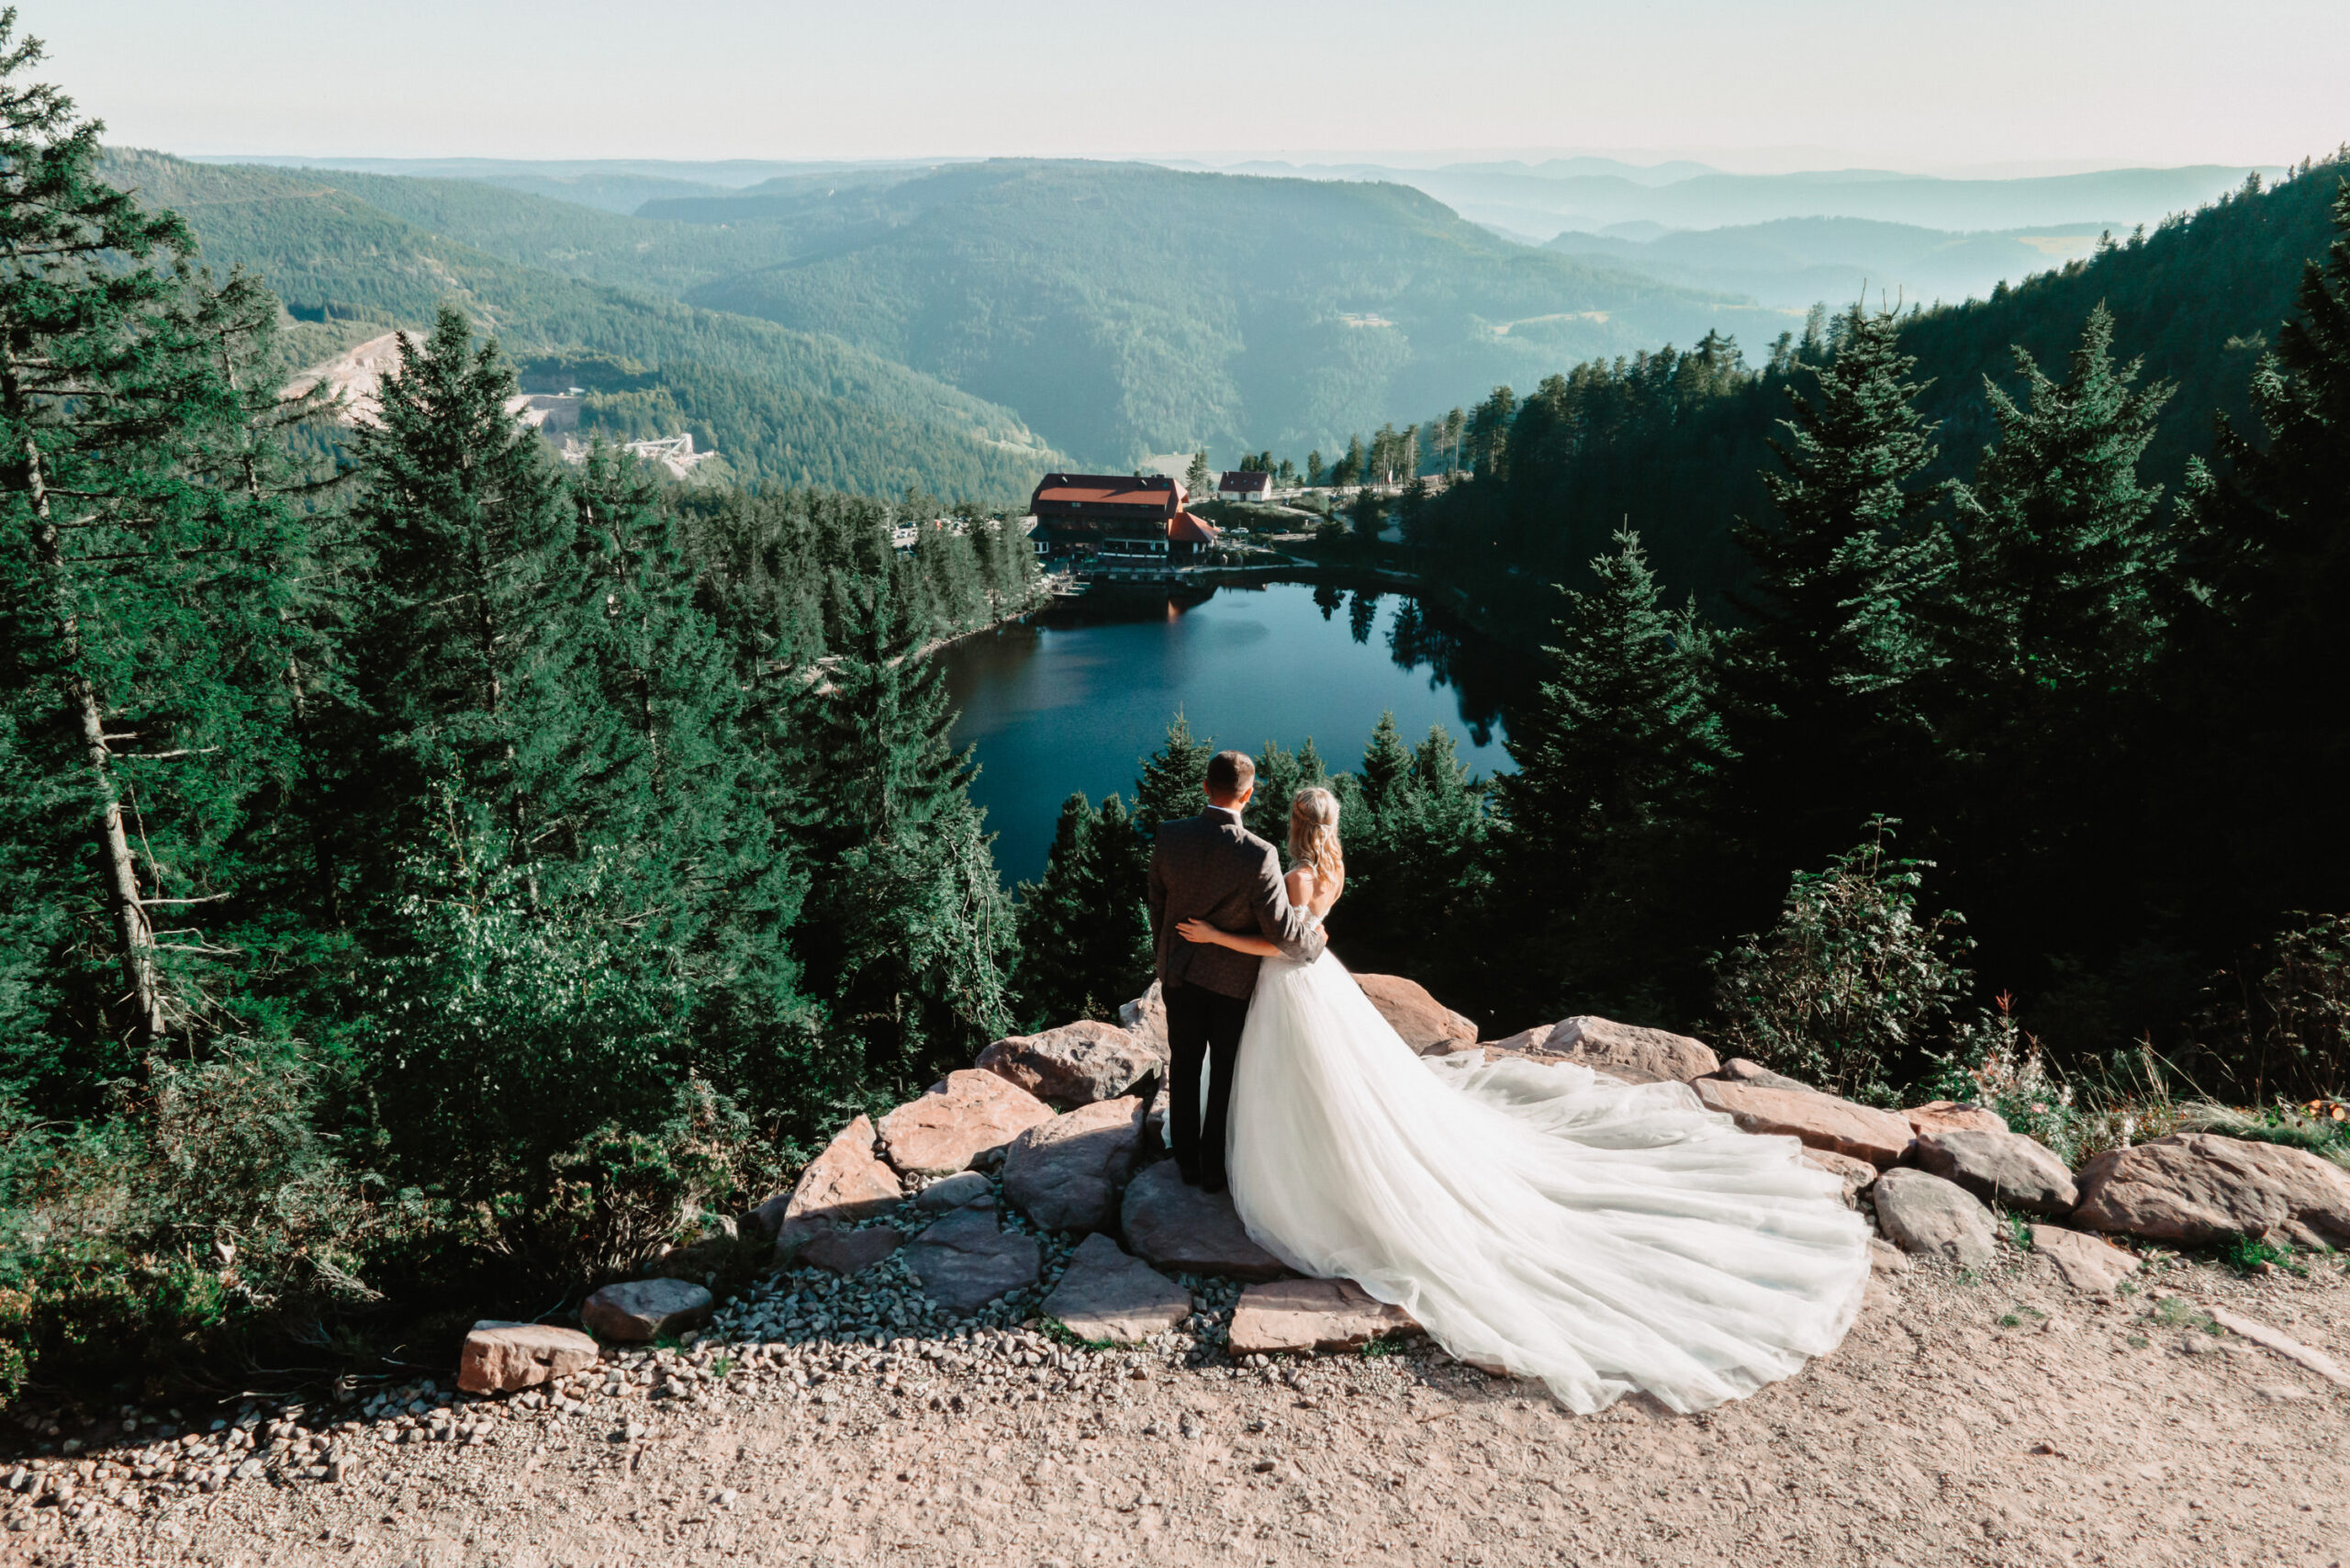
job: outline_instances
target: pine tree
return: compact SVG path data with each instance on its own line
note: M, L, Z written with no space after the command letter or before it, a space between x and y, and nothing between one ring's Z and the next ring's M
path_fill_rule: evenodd
M1012 1021L1006 972L1012 930L1009 908L998 885L981 814L967 793L975 771L968 753L954 750L943 666L916 655L917 633L886 588L878 586L844 588L845 634L808 705L796 763L811 794L805 837L814 879L799 938L803 970L827 1001L834 1026L860 1047L865 1087L916 1088L1006 1031Z
M1244 816L1248 830L1274 845L1287 862L1288 818L1293 798L1304 788L1328 785L1327 774L1310 736L1300 750L1292 754L1269 740L1257 759L1256 792Z
M1741 521L1732 534L1755 568L1755 588L1737 599L1750 622L1726 646L1732 740L1742 759L1740 798L1774 884L1785 857L1807 864L1845 838L1886 793L1921 772L1914 713L1918 681L1932 666L1920 620L1947 567L1947 538L1925 515L1932 495L1918 479L1937 452L1913 402L1925 386L1909 379L1915 360L1898 348L1899 317L1856 304L1841 317L1836 354L1813 373L1817 391L1809 401L1789 387L1793 415L1773 445L1785 471L1764 476L1778 519L1770 527Z
M1203 448L1192 454L1185 479L1185 488L1194 502L1210 498L1214 477L1209 468L1207 453Z
M1135 825L1143 843L1149 844L1163 823L1196 815L1208 806L1203 792L1208 763L1214 751L1212 739L1195 738L1185 715L1180 709L1170 722L1164 745L1140 761L1141 771L1136 781Z
M1015 979L1025 1017L1035 1027L1047 1027L1084 1018L1115 1021L1120 1003L1140 994L1149 982L1153 961L1146 902L1147 857L1120 796L1108 796L1098 813L1081 792L1065 801L1043 878L1020 889L1017 924L1018 967Z
M284 759L278 587L289 531L285 509L207 484L200 454L242 410L212 356L218 345L195 286L175 264L193 246L176 216L151 213L100 178L101 129L54 87L20 79L43 53L39 39L16 40L14 9L0 15L0 757L13 868L42 891L41 907L14 915L23 943L0 964L15 971L4 1027L13 1045L52 1026L89 1052L62 1068L85 1087L136 1062L169 1031L193 1028L205 1007L209 961L240 958L236 940L220 935L250 870L232 851L252 795Z
M1677 985L1695 1002L1695 972L1636 974L1645 961L1686 971L1694 955L1671 948L1673 933L1659 927L1684 913L1682 891L1707 843L1702 828L1729 756L1713 701L1709 637L1691 609L1668 610L1636 533L1619 532L1617 551L1591 562L1595 588L1567 592L1537 695L1506 742L1518 770L1498 781L1507 817L1508 888L1515 927L1529 939L1526 962L1512 967L1523 984L1518 1004L1544 1012L1580 994L1585 1002L1639 994L1651 1008Z

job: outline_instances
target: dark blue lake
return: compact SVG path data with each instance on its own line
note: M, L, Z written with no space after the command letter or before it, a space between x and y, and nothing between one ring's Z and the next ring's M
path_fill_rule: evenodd
M1268 740L1293 749L1311 737L1332 770L1354 770L1382 711L1393 711L1407 745L1443 724L1473 772L1508 771L1505 718L1531 681L1530 663L1411 595L1294 582L1169 594L1127 588L1116 598L1093 597L955 644L942 655L959 717L957 744L975 745L981 772L973 792L997 837L996 862L1007 883L1041 873L1061 802L1074 790L1098 801L1114 790L1131 799L1140 759L1158 745L1174 712L1183 711L1196 734L1258 754Z

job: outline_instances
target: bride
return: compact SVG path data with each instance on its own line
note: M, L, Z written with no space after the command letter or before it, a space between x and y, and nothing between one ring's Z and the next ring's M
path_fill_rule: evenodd
M1282 958L1270 941L1188 920L1180 935L1263 957L1234 1073L1227 1161L1232 1198L1252 1238L1304 1274L1350 1279L1374 1298L1402 1307L1458 1359L1542 1380L1571 1410L1591 1413L1638 1389L1684 1413L1751 1394L1837 1346L1856 1316L1869 1274L1868 1228L1841 1200L1840 1180L1800 1160L1796 1139L1742 1134L1680 1083L1627 1084L1578 1065L1415 1056L1329 952L1306 964ZM1345 890L1335 796L1309 788L1292 802L1288 897L1319 922Z

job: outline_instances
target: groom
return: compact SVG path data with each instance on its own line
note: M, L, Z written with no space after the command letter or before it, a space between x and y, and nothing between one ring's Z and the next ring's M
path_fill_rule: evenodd
M1223 751L1211 757L1204 787L1211 807L1196 817L1165 823L1158 829L1148 878L1148 899L1171 1058L1169 1138L1173 1158L1186 1182L1214 1193L1225 1191L1225 1130L1233 1070L1260 959L1225 947L1186 942L1174 929L1185 919L1199 918L1224 931L1260 933L1293 959L1310 962L1324 950L1325 937L1288 899L1274 846L1245 830L1242 815L1253 794L1255 765L1243 752ZM1203 1120L1200 1092L1203 1057L1212 1067Z

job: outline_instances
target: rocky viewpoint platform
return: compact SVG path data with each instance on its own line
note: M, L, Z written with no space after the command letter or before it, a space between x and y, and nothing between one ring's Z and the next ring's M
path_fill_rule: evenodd
M1168 1180L1138 1092L1164 1056L1149 997L1125 1019L1003 1042L910 1106L845 1129L793 1189L744 1221L774 1229L778 1271L723 1304L688 1280L624 1282L585 1305L585 1326L483 1326L457 1370L348 1405L251 1403L205 1422L127 1407L105 1428L32 1421L30 1450L0 1462L0 1562L625 1563L745 1556L763 1562L2114 1562L2350 1563L2350 1378L2332 1353L2350 1342L2350 1294L2331 1254L2246 1279L2174 1249L2210 1233L2342 1240L2350 1182L2314 1156L2199 1135L2142 1146L2074 1171L1971 1106L1877 1112L1792 1084L1682 1037L1581 1018L1489 1045L1410 983L1365 977L1365 988L1416 1048L1504 1050L1649 1078L1681 1078L1746 1126L1798 1135L1886 1237L1863 1318L1839 1351L1749 1401L1685 1418L1636 1398L1598 1417L1567 1417L1534 1387L1465 1368L1337 1283L1282 1279L1218 1205Z

